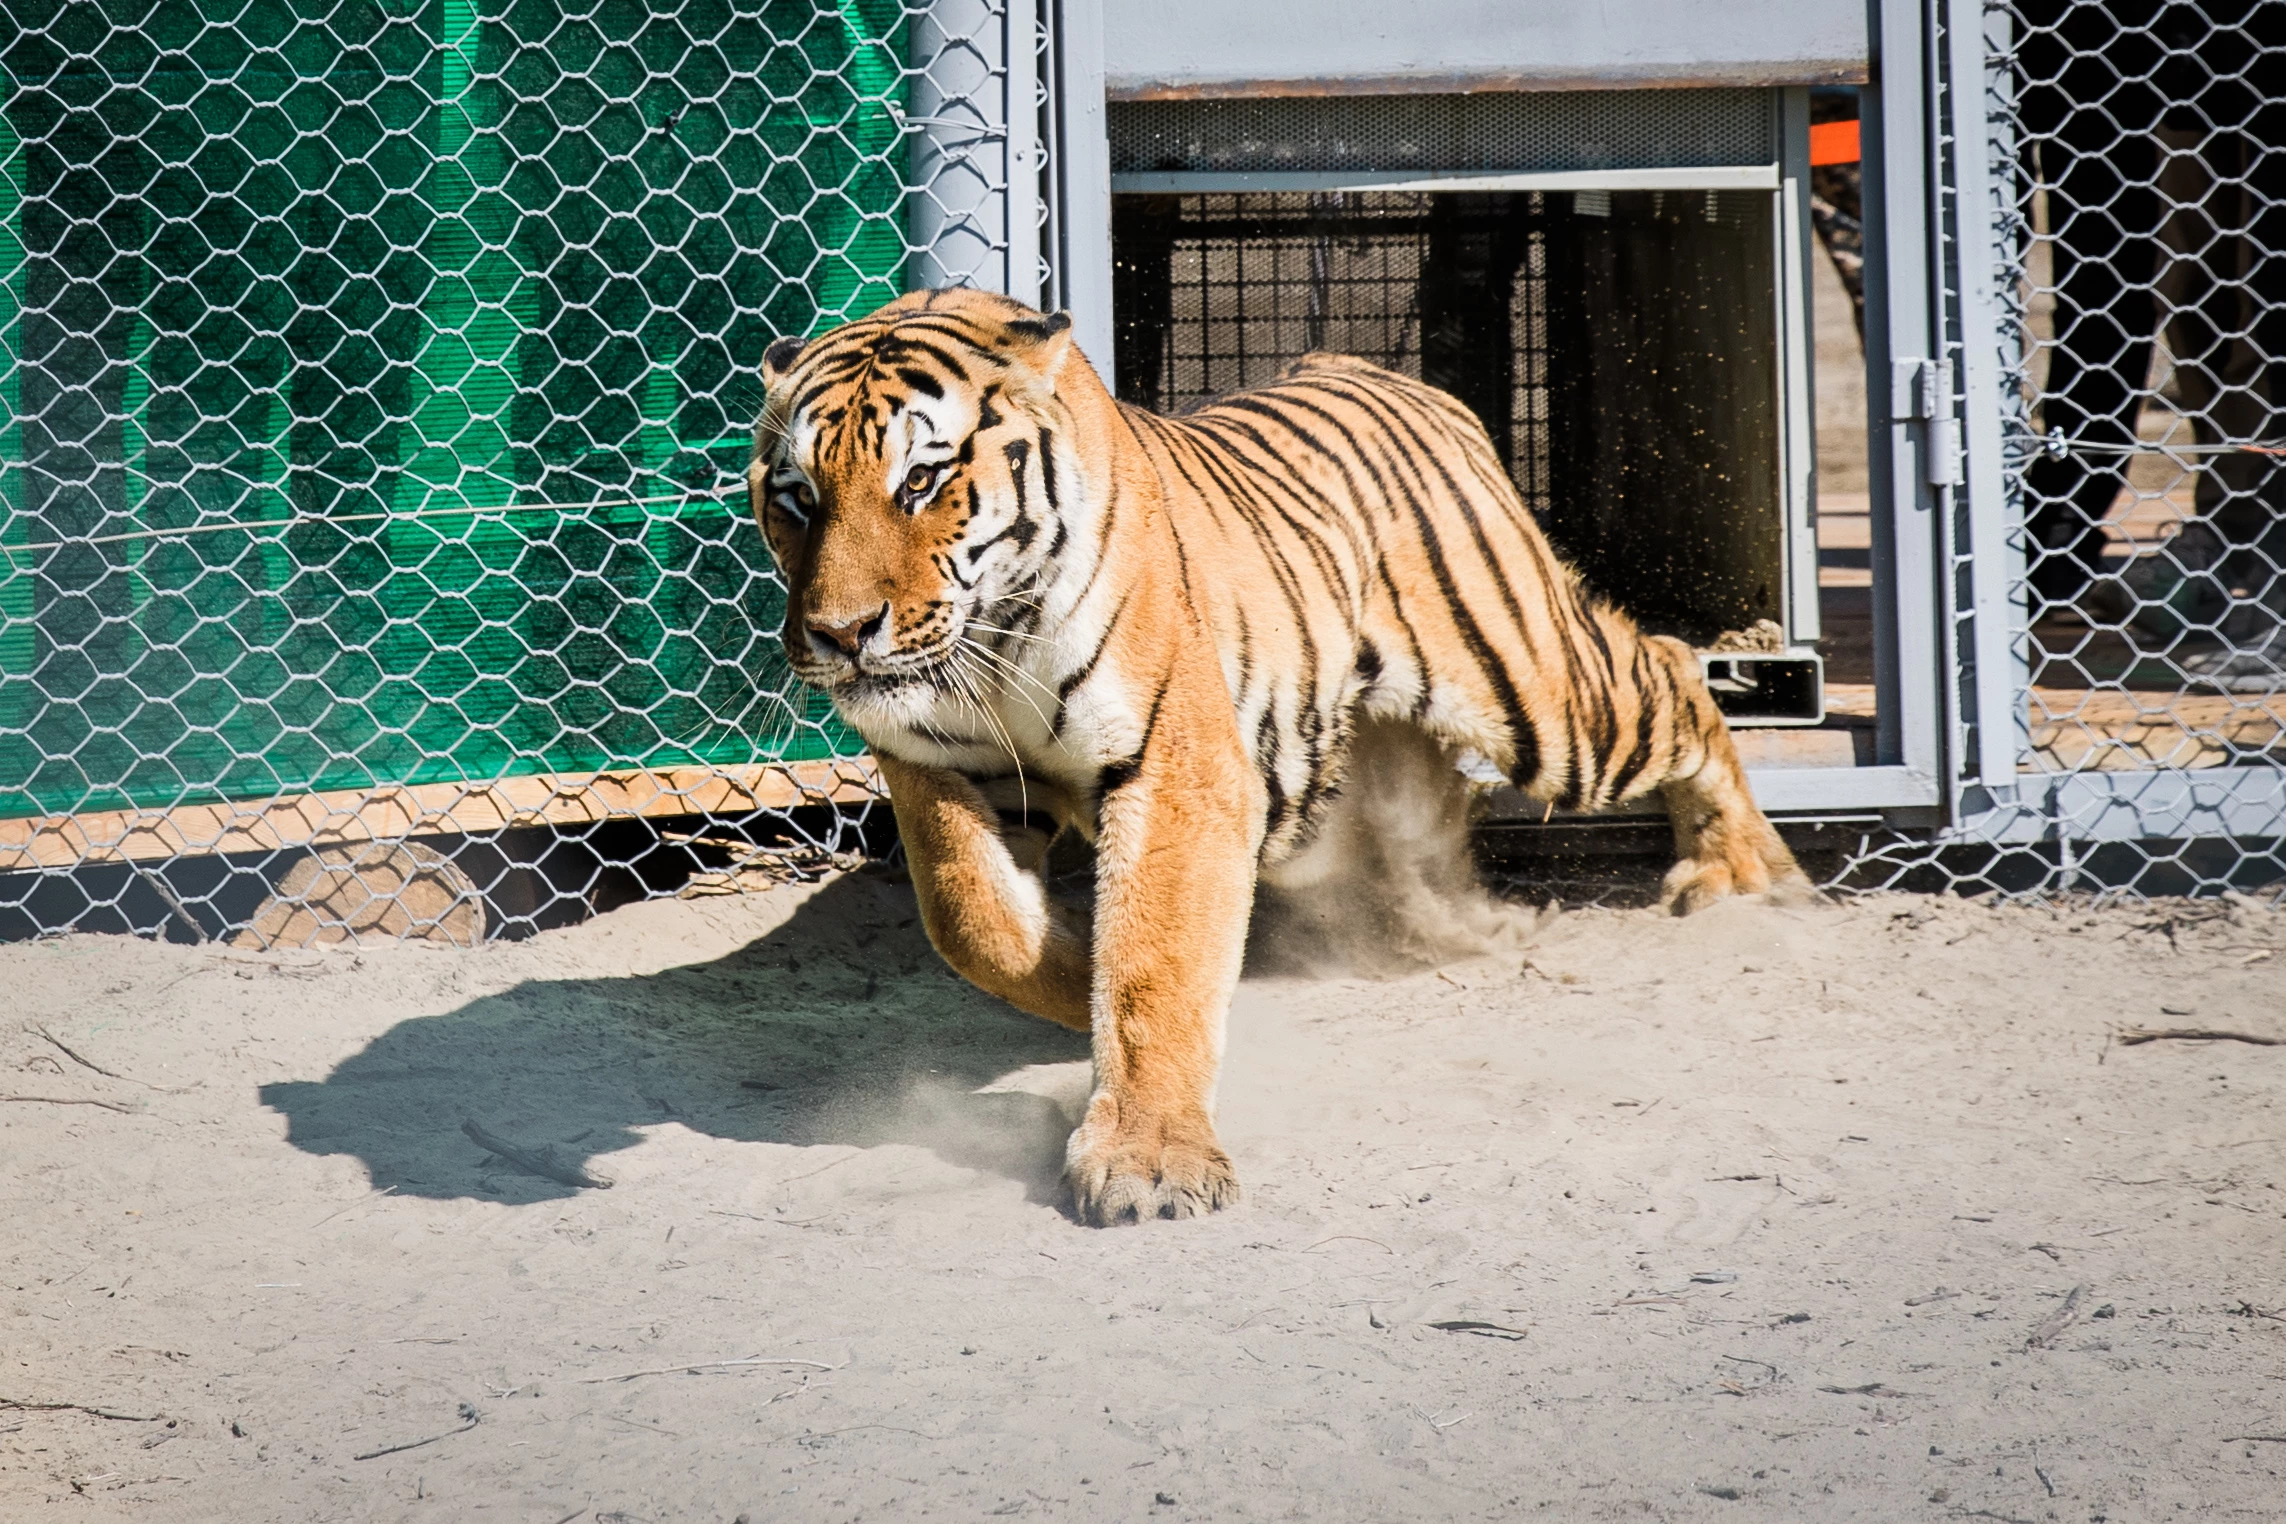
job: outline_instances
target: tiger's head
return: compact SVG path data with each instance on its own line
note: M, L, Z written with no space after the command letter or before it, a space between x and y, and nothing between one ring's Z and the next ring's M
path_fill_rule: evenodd
M970 627L1007 625L1016 600L1034 586L1058 539L1061 483L1056 436L1070 421L1055 392L1072 349L1069 316L1042 314L1004 297L962 289L912 293L867 316L808 341L781 339L762 357L767 396L748 476L752 508L788 586L782 642L795 675L869 712L948 681Z

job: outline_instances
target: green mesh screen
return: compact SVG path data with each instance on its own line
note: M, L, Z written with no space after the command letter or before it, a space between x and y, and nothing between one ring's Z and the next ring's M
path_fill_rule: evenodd
M461 1L10 3L0 67L0 817L525 773L828 757L858 748L785 674L770 639L779 591L736 487L764 343L862 314L903 289L906 18L894 0L574 5Z

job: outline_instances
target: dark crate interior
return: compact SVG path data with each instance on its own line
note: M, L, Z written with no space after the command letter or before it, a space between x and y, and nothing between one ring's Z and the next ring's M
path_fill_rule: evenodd
M1258 192L1114 197L1116 387L1121 398L1171 414L1275 377L1298 356L1320 349L1357 355L1452 391L1482 418L1523 500L1591 586L1654 629L1698 642L1784 614L1771 195L1765 192Z

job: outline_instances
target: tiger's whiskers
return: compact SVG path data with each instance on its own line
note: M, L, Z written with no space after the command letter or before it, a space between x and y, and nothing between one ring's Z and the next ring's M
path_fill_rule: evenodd
M961 686L962 695L992 730L1008 753L1019 785L1020 810L1029 818L1028 786L1022 769L1021 755L1004 723L983 696L978 680L979 675L967 666L968 652L973 648L961 643L955 643L947 669Z

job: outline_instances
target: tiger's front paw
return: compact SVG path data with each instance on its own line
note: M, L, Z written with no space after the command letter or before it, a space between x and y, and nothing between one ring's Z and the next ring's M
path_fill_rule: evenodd
M1152 1115L1100 1091L1091 1101L1087 1117L1068 1144L1065 1178L1072 1194L1075 1213L1083 1222L1098 1226L1153 1219L1198 1217L1237 1203L1241 1194L1232 1164L1215 1139L1211 1122L1202 1114Z

